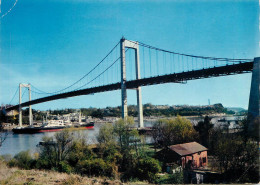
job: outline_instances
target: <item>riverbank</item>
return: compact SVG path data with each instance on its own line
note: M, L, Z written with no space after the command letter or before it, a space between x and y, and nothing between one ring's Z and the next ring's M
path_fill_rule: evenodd
M98 178L100 177L95 178L81 177L83 176L72 174L60 173L52 171L38 170L23 170L15 167L11 168L7 166L4 162L0 162L0 184L51 184L49 185L56 184L67 184L71 185L78 184L76 185L91 184L95 185L102 184L112 184L119 185L124 184L119 180L110 180L107 178Z

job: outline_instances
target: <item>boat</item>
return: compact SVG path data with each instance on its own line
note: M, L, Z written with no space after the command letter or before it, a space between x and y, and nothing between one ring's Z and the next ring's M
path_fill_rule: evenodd
M74 126L78 128L90 129L94 129L94 122L90 122L88 123L80 123L76 125Z
M20 134L29 134L45 132L52 132L59 131L65 128L67 128L69 127L64 124L63 120L50 120L44 123L40 126L33 126L21 127L17 127L12 129L13 133Z
M72 126L73 125L67 125L62 121L64 120L48 120L48 121L44 123L40 126L33 126L21 127L17 127L12 129L13 133L18 134L30 134L46 132L52 132L61 131L62 129L69 128L73 128L73 127L81 129L94 129L94 122L86 123L80 123L76 125Z

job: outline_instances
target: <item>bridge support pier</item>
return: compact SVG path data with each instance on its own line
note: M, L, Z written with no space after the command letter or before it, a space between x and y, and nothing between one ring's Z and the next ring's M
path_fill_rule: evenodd
M19 84L19 127L22 127L22 109L21 105L22 101L22 86L21 85L23 84Z
M120 41L121 45L120 43L120 48L121 54L120 52L121 58L121 90L122 106L122 118L124 119L126 118L128 113L127 108L127 99L126 82L126 71L125 54L125 40L123 37Z
M22 105L21 107L22 99L22 88L24 87L28 88L29 92L29 101L31 101L31 88L30 84L19 84L19 127L22 127ZM29 123L31 127L33 125L32 110L31 105L29 105Z
M248 130L251 135L259 136L260 115L260 57L254 59L254 65L252 74L251 87L249 100L248 115L249 125Z
M122 107L122 118L124 119L126 118L128 114L127 107L127 96L126 77L126 73L125 54L125 48L131 48L135 50L135 57L136 75L136 79L140 79L141 78L140 73L139 51L139 47L138 42L131 41L125 40L123 37L120 41L121 45L121 87ZM137 95L138 116L138 127L140 128L144 127L143 120L143 111L142 104L141 87L137 87L136 91Z

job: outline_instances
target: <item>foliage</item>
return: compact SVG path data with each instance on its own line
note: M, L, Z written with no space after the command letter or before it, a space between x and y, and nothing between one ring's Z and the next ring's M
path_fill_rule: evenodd
M176 116L178 117L174 119L163 119L159 120L159 127L158 125L156 129L153 130L158 133L159 133L159 138L156 138L156 144L160 143L163 147L166 147L171 145L189 142L196 140L198 136L197 132L195 130L192 125L190 121L180 116Z
M184 178L183 171L179 171L181 172L177 172L172 174L165 174L156 180L156 183L159 184L184 184Z
M7 136L8 133L4 130L4 127L2 122L0 122L0 149L2 145L5 140L6 140ZM1 110L0 112L1 116L4 116Z
M91 149L89 147L86 143L84 139L79 139L77 140L73 140L71 147L70 147L67 160L70 165L74 167L76 166L79 161L88 160L86 159L91 159L95 156Z
M120 119L118 120L114 126L114 132L115 134L118 138L119 144L122 150L128 150L132 141L138 137L138 131L130 128L133 127L134 123L134 121L132 117L128 117L124 119L126 120Z
M228 110L224 108L222 104L215 104L211 106L185 106L187 105L173 107L165 106L165 108L161 108L157 106L156 106L149 103L143 105L143 110L144 116L165 116L167 117L180 115L183 116L199 116L219 113L223 113L234 114L234 112L232 111L228 111ZM115 107L107 107L102 109L92 108L93 107L87 108L81 108L81 113L85 116L89 116L98 118L109 117L120 117L121 115L121 108L122 107L119 106ZM48 110L49 113L55 115L60 115L72 113L78 111L77 109L59 109L55 110ZM136 117L138 114L138 110L136 105L129 105L128 108L128 115ZM33 115L35 115L36 120L41 120L43 115L44 116L46 115L46 113L40 111L32 110L33 111ZM28 115L28 109L23 110L23 116ZM12 120L17 122L17 118L16 120ZM0 115L0 119L1 121L1 117Z
M17 166L24 169L30 169L34 167L35 166L35 162L36 162L31 156L29 151L23 151L19 153L14 156L14 158L9 161L8 164L10 167Z
M212 129L214 125L211 122L211 117L210 119L207 115L204 119L204 121L199 121L197 125L193 127L195 128L194 129L199 133L200 143L205 146L208 147L209 137L210 130Z
M116 140L114 132L114 128L112 124L111 123L107 123L103 125L102 125L99 130L99 133L97 137L97 142L98 140L100 149L102 149L106 148L106 147L111 145L111 147L116 144Z
M70 131L66 129L62 131L57 133L56 133L54 137L43 137L43 141L44 143L40 148L40 163L38 164L40 168L40 164L44 166L46 168L58 167L59 163L67 158L68 154L71 150L71 148L73 137L71 132L68 132Z
M225 178L231 182L235 182L238 180L241 182L259 182L258 165L259 165L258 160L258 149L257 144L254 140L249 140L245 142L241 136L231 135L222 135L218 140L216 144L216 148L215 155L218 159L219 169L225 174ZM257 175L252 177L252 173Z
M136 172L135 176L141 180L147 180L151 182L154 182L156 179L156 174L160 172L161 170L161 166L159 165L159 161L155 160L157 159L149 158L148 157L143 159L138 160L135 168L135 172Z
M97 159L89 160L80 161L77 166L77 172L83 175L94 176L106 176L110 177L113 176L113 167L109 162L105 162L104 160L100 158L95 158Z
M58 165L58 171L67 173L71 173L73 170L73 168L69 165L67 161L60 161Z

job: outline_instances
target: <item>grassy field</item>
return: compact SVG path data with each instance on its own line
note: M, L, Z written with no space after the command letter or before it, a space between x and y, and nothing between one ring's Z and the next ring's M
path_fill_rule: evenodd
M6 166L3 162L0 162L0 183L1 185L8 184L40 184L62 184L66 185L95 184L123 184L121 181L117 180L111 180L104 178L93 178L83 177L78 175L72 174L60 173L51 171L35 170L23 170L16 168L10 168Z
M10 184L13 185L68 185L112 185L135 184L147 184L149 183L144 181L144 182L136 180L137 181L133 180L127 183L123 183L122 181L118 180L110 180L109 178L101 177L84 177L79 175L73 174L61 173L52 171L38 170L25 170L14 167L10 168L5 163L0 161L0 185Z

